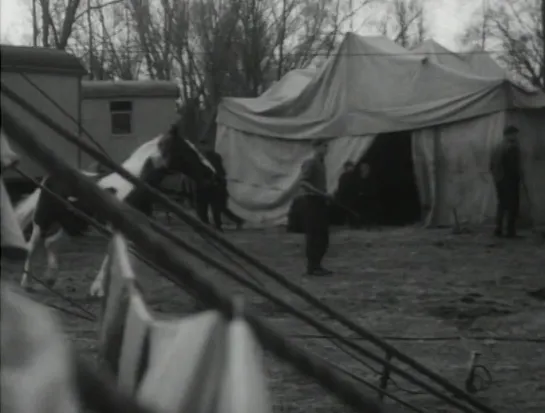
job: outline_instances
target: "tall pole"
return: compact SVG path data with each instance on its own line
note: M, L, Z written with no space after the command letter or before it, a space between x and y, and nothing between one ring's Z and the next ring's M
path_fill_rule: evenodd
M481 42L480 47L483 52L486 48L486 40L488 35L487 30L488 32L488 2L487 0L483 0L482 3L482 19L481 38Z
M33 47L37 47L38 28L37 25L37 17L36 12L37 14L36 5L36 1L38 0L32 0L32 13L33 39Z
M353 21L354 19L353 0L349 0L349 4L350 14L350 32L353 32Z
M87 0L87 15L88 37L88 44L89 52L88 50L89 62L89 79L92 80L94 79L95 70L94 61L97 58L94 52L94 43L93 45L94 35L92 22L91 11L92 7L91 0Z
M545 40L541 40L543 41L541 43L543 48L542 53L543 51L543 56L541 56L541 90L545 91ZM545 30L545 0L541 0L541 35L544 36Z

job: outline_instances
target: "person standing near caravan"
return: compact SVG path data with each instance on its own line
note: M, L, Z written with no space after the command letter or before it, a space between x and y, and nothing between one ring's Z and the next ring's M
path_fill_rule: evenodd
M304 220L306 247L307 269L307 274L313 276L321 276L333 274L332 272L322 267L322 260L326 253L329 246L328 209L328 202L331 196L327 194L326 175L325 156L327 152L327 142L317 140L313 142L313 149L314 153L312 158L304 162L301 168L300 187L300 192L299 196L303 198L304 212Z
M498 148L492 152L490 164L490 171L493 177L495 185L497 197L497 206L495 236L502 236L504 216L507 215L507 237L512 238L516 237L516 220L519 212L520 192L520 185L523 178L522 172L520 146L518 140L518 129L513 126L507 126L504 131L503 141Z

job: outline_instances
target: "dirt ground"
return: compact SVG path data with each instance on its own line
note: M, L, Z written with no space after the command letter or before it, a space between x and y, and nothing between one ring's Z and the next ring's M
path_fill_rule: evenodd
M481 362L490 370L493 382L475 397L501 412L536 413L545 411L545 304L528 296L525 292L545 286L545 245L527 232L523 239L509 241L492 239L489 229L481 229L467 234L453 235L450 230L429 230L407 227L365 231L335 230L326 263L335 273L333 277L311 279L303 276L303 239L301 235L286 233L284 229L227 231L225 235L237 245L289 277L331 306L341 311L458 386L462 387L471 350L482 352ZM342 412L350 410L314 383L267 353L266 364L276 412ZM269 302L245 290L246 304L301 346L377 384L380 378L370 367L355 360L326 339L318 337L315 331ZM88 287L100 264L106 244L102 236L92 234L82 239L71 240L61 247L59 280L55 288L94 313L99 314L99 304L85 299ZM137 270L144 281L147 302L157 313L186 314L196 311L196 301L141 264ZM94 357L96 350L96 323L60 313L68 336L85 357ZM420 393L410 384L398 378L387 390L427 412L456 412L431 396ZM327 322L327 318L264 276L252 270L271 292L281 295L295 305ZM189 229L177 224L173 229L213 256L222 257L216 250ZM33 295L39 301L69 308L68 304L52 293L38 289ZM245 291L221 274L209 271L209 275L228 292ZM3 277L14 276L15 269L4 266ZM332 324L339 332L346 333L341 327ZM192 265L204 266L190 258Z

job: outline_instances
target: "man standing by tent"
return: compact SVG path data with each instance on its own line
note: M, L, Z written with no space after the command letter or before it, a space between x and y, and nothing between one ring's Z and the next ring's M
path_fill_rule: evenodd
M507 237L512 238L516 237L516 219L519 211L520 193L520 186L522 177L521 157L518 139L518 129L513 126L507 126L504 131L504 140L496 150L492 153L490 165L490 170L494 179L497 197L497 210L495 236L503 236L503 227L504 215L507 215Z
M318 276L330 275L332 272L323 268L321 262L327 251L329 244L328 211L328 203L329 195L327 194L325 158L327 150L327 144L323 141L315 141L313 144L314 156L302 164L300 183L301 181L300 195L303 200L304 210L307 268L307 275Z

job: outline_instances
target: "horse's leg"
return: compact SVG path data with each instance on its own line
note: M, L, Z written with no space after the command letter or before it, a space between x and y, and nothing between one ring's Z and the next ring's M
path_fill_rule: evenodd
M46 253L47 265L44 280L49 287L53 287L56 281L56 277L58 272L58 265L57 252L55 247L58 246L58 241L62 238L63 232L62 228L60 230L51 236L47 237L44 241L44 245Z
M24 289L29 289L30 285L28 276L34 255L42 240L42 233L40 227L34 223L32 223L32 233L30 239L28 243L28 250L26 259L23 268L23 272L20 285Z
M110 254L107 252L101 265L99 272L93 282L90 288L89 295L92 297L102 298L104 295L104 285L106 274L110 261Z

